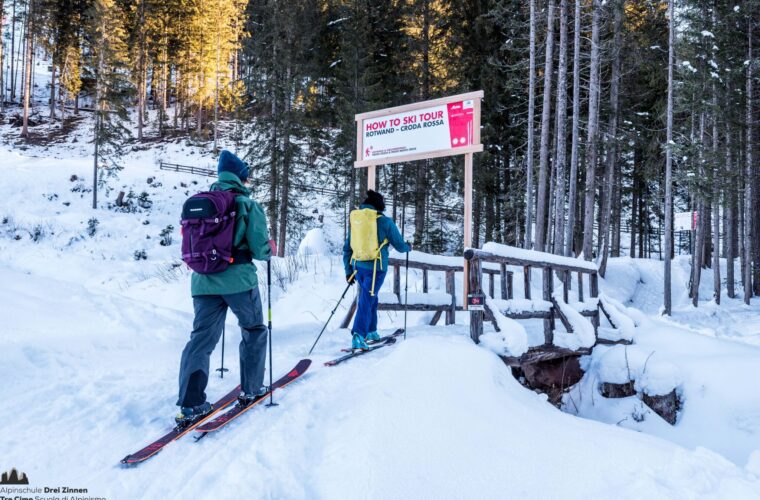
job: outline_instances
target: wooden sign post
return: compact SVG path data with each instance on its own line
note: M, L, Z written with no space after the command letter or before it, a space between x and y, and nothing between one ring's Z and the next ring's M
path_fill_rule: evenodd
M464 249L472 246L472 205L473 153L483 151L480 134L481 103L483 90L359 114L355 115L357 130L357 151L355 168L368 167L368 188L374 190L376 186L376 166L456 155L464 155L465 176L464 195ZM466 310L469 284L469 269L466 261L464 267L464 307Z

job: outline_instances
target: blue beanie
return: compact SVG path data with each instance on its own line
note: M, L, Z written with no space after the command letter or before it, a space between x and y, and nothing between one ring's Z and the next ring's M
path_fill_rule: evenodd
M249 173L249 169L248 165L235 155L226 150L222 150L218 160L218 173L225 172L229 172L234 174L244 181L248 178Z

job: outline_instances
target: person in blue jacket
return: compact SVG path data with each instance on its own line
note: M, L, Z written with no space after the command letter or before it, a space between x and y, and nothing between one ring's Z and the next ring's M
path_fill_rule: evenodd
M379 193L369 189L366 200L360 205L361 209L369 208L377 211L380 216L377 220L377 228L378 246L387 239L389 244L381 247L381 260L377 266L373 289L373 277L374 261L352 261L352 254L350 229L343 248L343 260L347 282L352 285L354 281L359 284L358 304L352 332L352 348L357 349L368 349L367 341L374 341L380 338L377 332L377 315L378 301L377 292L381 288L388 269L389 246L393 246L397 251L403 253L411 251L412 247L410 243L405 242L398 228L392 219L384 215L385 205L383 196Z

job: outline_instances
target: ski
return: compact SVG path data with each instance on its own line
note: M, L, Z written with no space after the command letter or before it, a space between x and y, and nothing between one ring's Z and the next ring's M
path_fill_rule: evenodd
M392 336L382 343L376 343L372 345L369 349L365 350L356 350L343 356L338 358L324 363L325 366L334 366L353 358L358 356L363 355L386 346L393 345L396 341L396 337Z
M400 336L404 334L404 329L400 328L391 334L386 336L384 336L375 341L368 341L367 344L370 345L374 345L378 344L383 343L392 338ZM352 352L355 351L351 348L341 348L341 352Z
M195 427L195 431L202 433L200 436L196 437L196 441L200 439L208 433L218 430L253 407L267 399L270 395L272 391L283 388L298 378L306 372L311 363L311 359L301 359L293 369L284 376L274 382L272 388L266 393L245 406L237 404L211 421L207 421L203 425Z
M237 400L241 390L241 386L239 385L214 403L212 411L198 420L185 426L175 426L174 429L157 440L138 451L125 457L121 460L121 464L128 465L134 465L142 462L150 458L159 452L167 445L183 436L205 422Z

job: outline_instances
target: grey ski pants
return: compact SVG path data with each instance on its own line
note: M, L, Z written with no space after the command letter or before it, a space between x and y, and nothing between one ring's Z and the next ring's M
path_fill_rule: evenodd
M183 407L190 407L200 405L206 401L205 389L208 384L210 356L221 336L228 306L238 319L242 337L239 348L241 383L242 390L248 393L256 393L263 384L267 343L267 329L263 322L262 308L259 290L256 288L246 292L226 295L206 295L193 297L194 312L195 316L191 336L182 353L179 376L179 394L177 405Z

